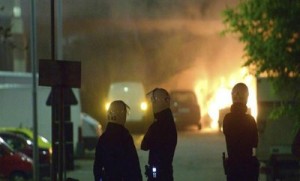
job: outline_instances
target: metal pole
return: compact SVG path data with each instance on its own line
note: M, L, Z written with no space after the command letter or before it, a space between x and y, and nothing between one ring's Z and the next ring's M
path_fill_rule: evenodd
M30 50L31 54L32 70L32 93L33 113L33 149L34 147L33 153L33 157L34 161L33 168L34 175L33 176L34 180L39 180L39 163L38 136L38 132L37 111L37 91L36 70L36 46L36 18L36 4L35 0L31 0L31 21L30 42Z
M57 131L55 126L57 122L58 125L58 120L57 118L59 114L57 111L57 107L55 100L57 96L57 89L56 87L52 87L52 91L51 89L52 95L52 115L52 126L51 130L52 138L52 155L51 172L51 181L57 181L57 166L58 154L57 145L59 144L57 138L57 137L55 134Z
M59 181L63 181L63 163L62 161L64 156L63 153L63 141L62 143L63 137L63 123L62 125L63 117L62 119L63 110L62 105L63 107L63 91L61 87L57 87L58 91L59 100L57 109L59 110L59 114L57 118L58 118L58 153L58 179Z
M51 0L51 58L54 62L55 58L55 3L54 1L56 0Z
M62 43L63 37L63 20L62 15L63 17L62 10L62 2L61 0L57 0L56 9L57 14L56 19L56 52L57 56L56 59L58 60L62 60L63 58L63 47Z
M59 122L60 120L60 135L60 145L62 146L60 151L62 156L61 155L60 164L61 170L60 175L64 181L66 178L66 164L65 141L65 128L64 109L64 88L60 88L61 94L60 96L61 100L61 108L60 117L61 115ZM63 37L62 30L62 2L61 0L57 0L56 3L56 60L60 60L63 58L63 54L62 37Z
M55 130L55 123L57 122L59 126L59 121L58 114L59 116L59 110L58 112L59 107L56 103L57 95L57 89L56 87L52 87L53 92L52 102L54 103L52 106L52 146L53 152L51 168L51 180L53 181L57 181L57 171L59 172L60 169L58 163L59 157L60 155L58 147L60 147L57 145L61 144L57 141L59 141L55 135L57 132L57 130ZM53 0L51 0L51 10L50 14L51 18L50 22L51 30L51 60L54 61L55 61L55 16L55 1ZM60 127L58 126L57 126L58 129Z
M59 161L59 180L62 181L66 179L64 179L65 175L65 171L64 162L65 153L64 144L65 144L64 139L65 135L64 137L65 130L64 125L64 89L61 87L59 87L60 93L60 111L59 128L59 156L60 154Z
M57 141L58 141L57 152L56 151L58 158L53 164L57 165L58 177L58 181L63 181L66 176L65 173L65 150L64 143L65 145L64 139L65 135L64 124L64 96L63 91L65 90L61 87L57 87L59 90L59 101L60 99L59 105L55 104L54 106L57 106L53 109L58 109L58 111L54 111L60 113L54 119L59 118L55 121L58 121L59 137ZM56 56L59 54L55 54L56 49L55 44L55 39L60 43L58 44L61 45L61 37L58 36L57 39L56 38L55 33L55 4L54 0L52 0L51 3L51 57L53 61L56 61L58 57ZM57 23L58 28L61 28L61 23L58 19L58 25ZM59 20L61 17L61 15L59 11L59 13L57 17ZM53 130L52 134L55 134L55 130L51 129ZM55 174L55 179L57 178L57 174ZM60 52L59 56L62 56ZM60 8L59 6L58 4L58 8ZM61 11L61 9L57 10ZM53 125L51 126L54 126L54 122ZM60 35L62 34L57 34Z

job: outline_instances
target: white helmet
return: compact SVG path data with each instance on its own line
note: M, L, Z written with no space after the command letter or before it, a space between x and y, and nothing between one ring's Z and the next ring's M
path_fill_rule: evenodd
M238 83L233 87L232 92L232 99L233 103L240 103L247 104L248 96L249 96L248 87L243 83Z
M107 112L107 118L109 122L113 122L122 125L124 125L126 121L127 109L129 109L129 106L121 100L116 100L111 103Z
M151 93L151 99L153 110L154 113L161 112L161 111L170 107L170 98L169 94L165 89L161 88L155 88L146 95L150 95Z

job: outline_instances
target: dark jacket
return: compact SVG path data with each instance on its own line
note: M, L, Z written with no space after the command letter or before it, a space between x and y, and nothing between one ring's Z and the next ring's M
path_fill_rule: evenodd
M120 125L113 123L108 123L107 127L104 133L100 137L96 148L94 166L93 170L95 181L99 181L104 174L108 181L141 181L142 177L138 158L135 146L134 145L133 139L127 129ZM102 171L104 167L104 172Z
M246 105L236 103L231 106L231 112L225 115L223 125L223 131L225 135L228 155L229 158L239 159L248 158L252 156L252 149L257 147L258 141L258 133L256 123L254 119L251 115L247 114L246 115L247 109Z
M225 136L228 155L227 180L239 180L237 181L245 180L249 180L253 181L258 179L259 169L259 163L257 159L253 154L253 148L256 148L258 143L258 133L256 123L254 119L250 114L246 114L247 109L246 105L238 103L234 103L231 107L231 112L225 115L223 125L223 131Z
M175 124L172 113L170 109L166 109L154 115L155 119L156 119L149 128L142 141L141 146L141 150L149 150L149 156L148 161L149 165L154 165L158 167L169 174L173 174L173 169L172 164L175 150L177 143L177 132Z

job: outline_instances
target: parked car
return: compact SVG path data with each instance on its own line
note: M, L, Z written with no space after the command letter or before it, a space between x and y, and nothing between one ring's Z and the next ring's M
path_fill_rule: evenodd
M10 132L4 131L0 131L0 137L15 151L23 153L32 159L33 159L33 144L32 140L21 135L17 133ZM51 157L49 149L42 148L38 148L39 154L39 160L40 174L42 177L46 176L50 176L50 165Z
M7 179L11 181L24 180L32 178L33 170L32 159L29 158L29 157L22 153L14 151L13 149L9 147L5 141L0 137L0 178L2 178Z
M180 126L196 125L199 130L201 129L201 112L200 107L198 104L197 98L195 94L192 90L170 90L171 103L170 107L172 111L175 122L178 128Z
M34 136L33 135L33 131L27 128L23 128L9 127L2 127L1 129L0 127L0 132L6 131L7 132L11 132L19 134L31 140L32 141ZM52 146L50 142L47 139L40 135L38 135L38 146L39 148L48 149L52 154Z

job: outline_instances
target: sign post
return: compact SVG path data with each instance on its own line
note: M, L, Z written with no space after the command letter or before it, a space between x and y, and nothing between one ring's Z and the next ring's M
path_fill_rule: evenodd
M52 87L51 92L47 101L47 105L52 105L52 150L53 148L51 171L51 180L56 181L58 176L59 181L63 181L65 176L66 164L66 135L71 135L71 143L73 139L72 137L73 135L72 129L65 129L66 125L73 125L65 123L70 120L70 106L78 103L73 93L71 88L80 88L81 84L81 63L73 61L63 61L43 60L39 60L39 85L44 86L48 86ZM69 142L70 140L69 136L67 136ZM71 131L71 134L66 131Z

